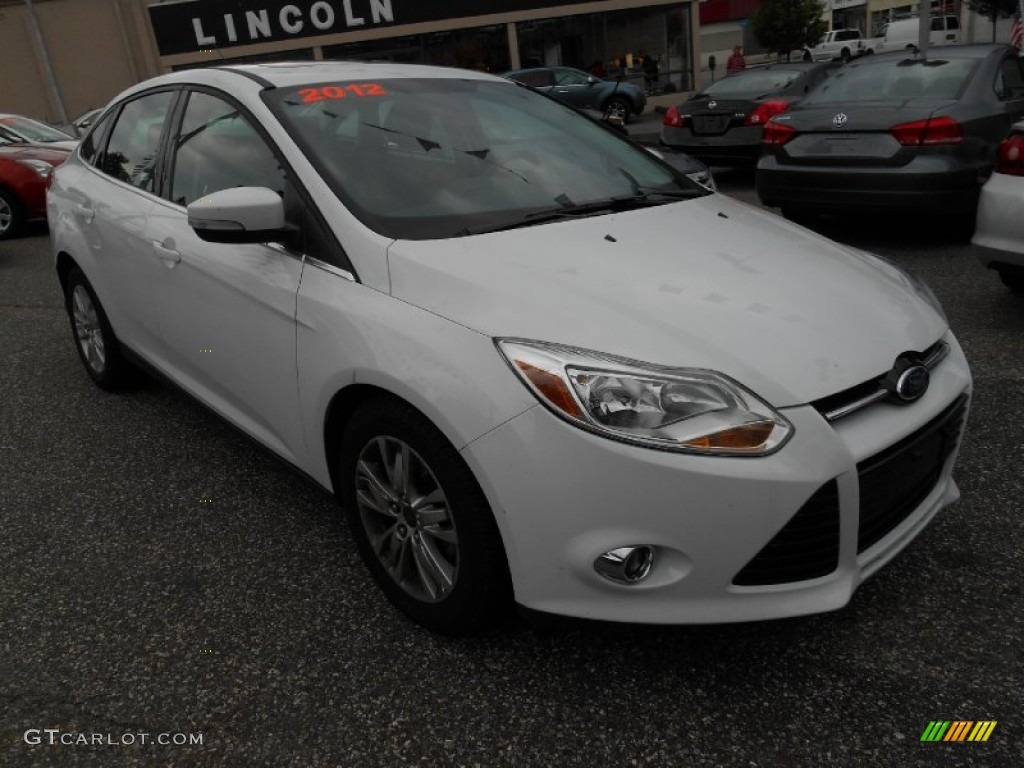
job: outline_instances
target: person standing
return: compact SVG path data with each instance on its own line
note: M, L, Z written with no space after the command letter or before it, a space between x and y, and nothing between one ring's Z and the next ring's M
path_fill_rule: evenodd
M726 69L727 75L731 75L743 70L746 68L745 59L742 53L742 45L736 44L733 48L733 54L727 59Z
M642 67L644 74L646 88L646 92L650 94L654 93L657 87L659 76L659 67L658 60L652 55L648 54L643 57Z

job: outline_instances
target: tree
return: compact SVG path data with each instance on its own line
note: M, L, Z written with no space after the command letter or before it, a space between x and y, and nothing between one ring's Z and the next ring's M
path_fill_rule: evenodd
M1008 18L1012 16L1016 13L1018 4L1016 0L967 0L967 5L974 11L990 20L992 24L992 42L994 43L996 39L996 21L1000 18Z
M764 0L752 18L753 32L759 43L767 49L787 56L787 60L792 51L808 46L816 45L828 30L826 22L822 19L823 7L819 0Z

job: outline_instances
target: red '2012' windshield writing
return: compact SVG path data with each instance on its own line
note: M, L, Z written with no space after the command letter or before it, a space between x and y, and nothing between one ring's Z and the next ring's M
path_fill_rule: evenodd
M376 97L389 95L379 83L361 83L359 84L337 85L300 89L299 93L302 97L302 103L313 103L328 100L338 100L348 96L363 97Z

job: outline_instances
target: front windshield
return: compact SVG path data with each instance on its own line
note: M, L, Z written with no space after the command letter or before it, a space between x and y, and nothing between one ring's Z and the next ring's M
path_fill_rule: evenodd
M704 89L703 93L720 98L733 95L766 94L786 88L800 74L800 70L771 68L773 69L750 70L726 77Z
M370 83L331 83L265 91L263 97L345 205L369 227L389 237L408 239L444 238L541 222L562 215L601 213L599 202L643 201L654 204L703 195L708 191L600 125L541 95L513 83L470 79L434 78L382 80Z
M972 59L901 59L891 59L885 62L848 66L841 69L804 99L802 106L819 104L888 101L904 101L912 99L931 99L948 100L955 99L970 76L977 62Z
M74 141L74 138L56 129L28 118L13 116L0 118L0 125L4 125L13 132L27 140L46 143L58 141Z

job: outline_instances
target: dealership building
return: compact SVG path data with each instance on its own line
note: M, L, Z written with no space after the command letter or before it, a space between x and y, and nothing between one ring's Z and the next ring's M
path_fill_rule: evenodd
M653 57L659 64L658 90L683 91L696 87L695 61L700 61L697 2L674 0L347 0L175 0L159 3L148 0L0 0L0 109L63 123L92 107L102 106L122 89L162 72L209 65L266 61L356 59L433 64L499 72L522 67L562 64L643 81L642 58Z

